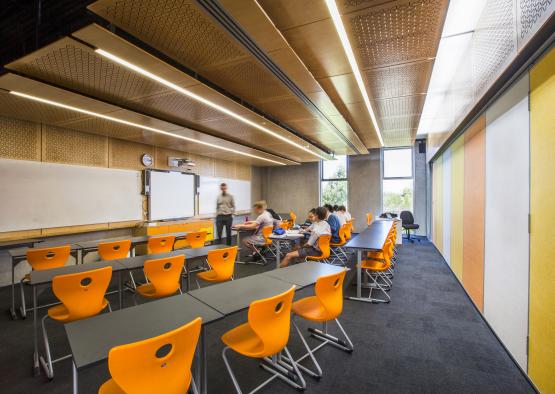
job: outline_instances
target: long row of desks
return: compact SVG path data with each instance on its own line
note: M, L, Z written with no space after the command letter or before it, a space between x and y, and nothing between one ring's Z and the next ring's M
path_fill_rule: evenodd
M314 284L318 277L338 272L344 268L313 262L296 265L210 286L179 295L120 310L67 324L65 328L73 356L73 383L74 393L78 388L78 371L106 360L112 347L145 339L170 331L200 316L203 322L196 359L195 380L203 393L207 393L206 345L205 326L232 314L245 310L253 301L273 296L289 289L292 285L301 288Z

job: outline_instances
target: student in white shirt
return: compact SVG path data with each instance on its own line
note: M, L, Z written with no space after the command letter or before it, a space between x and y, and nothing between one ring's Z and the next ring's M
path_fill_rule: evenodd
M347 210L345 206L340 206L338 210L338 213L341 212L345 219L345 221L348 221L352 219L351 215Z
M253 206L253 211L258 216L256 220L247 222L236 226L236 230L256 230L253 234L243 239L242 244L253 252L253 256L256 252L254 246L260 246L265 244L265 240L262 231L264 227L269 226L274 227L274 220L271 214L266 209L266 202L263 200L256 202Z
M320 256L323 252L319 249L318 240L321 235L331 235L330 225L326 221L327 211L324 207L320 207L315 210L315 215L312 227L311 225L310 237L304 246L298 250L290 252L285 256L281 263L280 267L287 267L293 259L301 258L303 259L309 256Z

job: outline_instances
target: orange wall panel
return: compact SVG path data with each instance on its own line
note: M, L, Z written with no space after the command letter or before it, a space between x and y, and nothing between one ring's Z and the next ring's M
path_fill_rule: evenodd
M463 285L479 310L483 312L484 294L484 242L485 232L484 228L485 206L485 116L482 116L473 123L465 133L464 164L464 199L463 238Z

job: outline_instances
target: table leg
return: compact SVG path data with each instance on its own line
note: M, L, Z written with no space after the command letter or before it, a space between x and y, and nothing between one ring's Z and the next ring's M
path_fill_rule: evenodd
M38 335L37 330L38 332L37 313L37 289L35 285L32 286L33 308L33 339L34 345L33 362L33 366L34 376L40 376L40 368L38 350Z
M120 310L123 309L123 271L119 271L118 280L118 294L119 308Z
M276 269L278 269L280 268L281 252L280 254L281 249L280 240L278 239L276 239L276 250L277 248L276 256L277 254L276 261Z
M362 254L361 250L357 250L357 297L360 298L361 298L361 273L362 275L361 268L361 254Z
M207 372L208 374L207 368L206 345L206 341L205 328L206 327L202 326L201 331L201 339L200 337L201 343L201 373L202 379L200 392L203 394L207 394Z
M186 279L187 291L188 293L191 289L190 278L190 265L187 259L186 260L186 272L187 276Z
M16 263L14 257L11 257L11 263L12 267L11 274L11 303L10 312L12 320L16 320L17 316L15 306L15 267Z
M73 394L77 394L78 392L78 374L77 369L74 362L72 360L72 367L73 373L72 371L73 379Z

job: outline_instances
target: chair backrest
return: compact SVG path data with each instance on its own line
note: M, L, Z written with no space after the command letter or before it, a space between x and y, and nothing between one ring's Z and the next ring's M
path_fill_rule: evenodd
M61 267L65 265L69 259L71 248L68 244L64 246L62 246L47 248L37 248L29 249L26 254L26 257L33 270L42 270Z
M273 226L265 226L262 230L262 234L265 239L266 245L271 245L272 243L272 239L269 238L273 231Z
M191 248L201 248L205 246L206 239L207 235L207 231L198 231L200 232L195 232L187 233L186 238Z
M55 276L52 281L52 290L55 295L69 311L69 321L72 321L89 317L96 315L102 310L105 294L109 286L112 275L112 267L108 266L102 268L70 274Z
M279 227L285 230L289 230L291 226L291 222L287 221L289 220L285 220L280 223Z
M346 222L347 227L346 230L346 239L349 240L352 236L352 232L353 224L352 220L350 220Z
M186 393L189 388L191 380L191 367L201 328L202 319L199 317L194 320L174 330L152 338L112 348L108 356L108 366L112 378L122 391L126 393L165 393L169 394Z
M289 290L276 296L252 302L249 307L248 316L248 322L250 326L257 335L263 344L264 348L264 356L268 356L276 354L284 348L288 342L290 330L290 319L291 307L295 289L293 285Z
M296 219L297 218L296 214L292 211L290 211L290 219L293 227L295 225Z
M175 240L175 236L171 235L167 235L169 236L153 237L149 238L147 246L149 254L162 253L166 253L172 251Z
M112 260L116 259L125 258L128 256L131 246L131 240L122 240L118 241L98 243L98 253L102 261L103 260Z
M209 251L207 257L208 263L212 269L218 275L216 279L222 281L231 279L234 273L235 262L238 250L237 246L231 247Z
M414 219L413 214L409 211L402 211L400 214L400 219L402 220L402 224L414 224Z
M341 270L343 271L329 275L319 277L316 282L315 291L316 296L326 311L327 319L330 320L337 318L342 313L343 303L343 285L346 269Z
M322 254L319 258L324 259L329 257L330 255L330 247L331 235L321 235L318 240L318 245Z
M366 218L367 216L367 225L370 225L372 222L373 217L372 213L367 213Z
M183 254L170 257L150 260L145 261L144 268L144 273L155 289L155 297L163 297L174 294L178 289L180 285L180 276L184 266L185 258Z
M339 244L345 244L347 241L347 236L349 225L350 224L344 223L340 228L338 233L340 240Z

